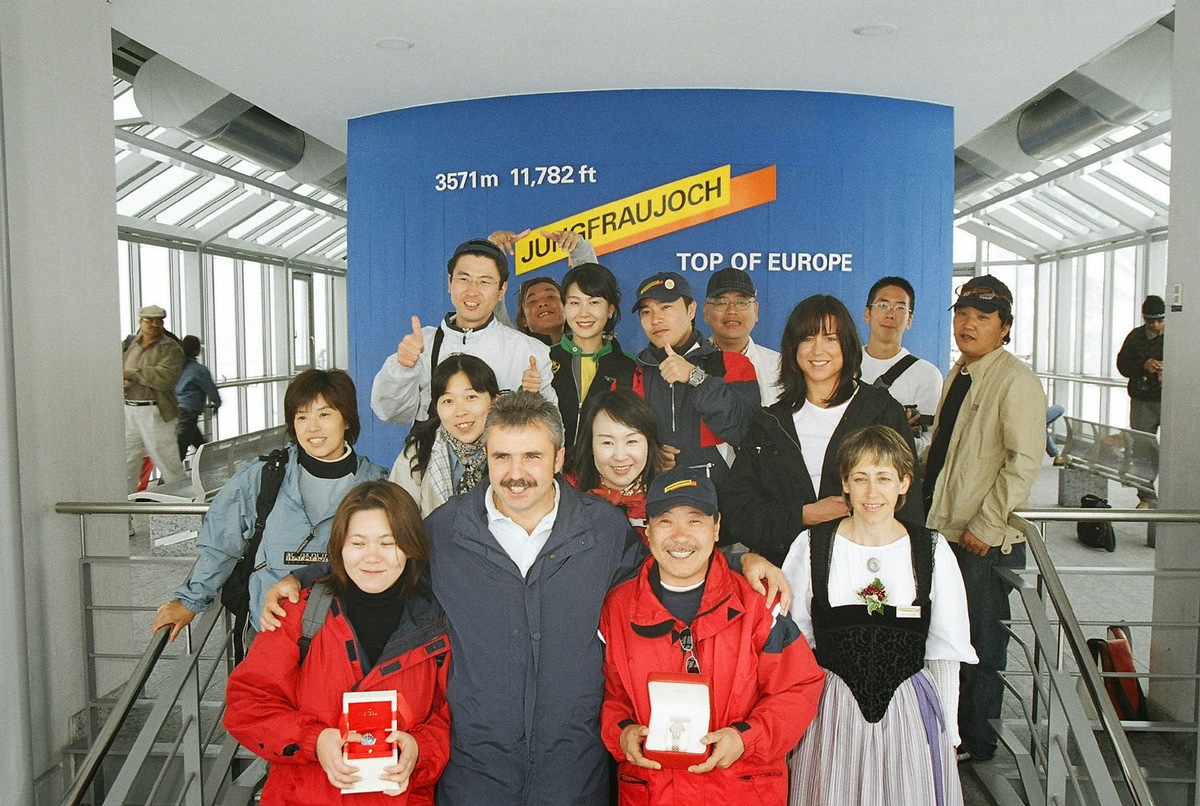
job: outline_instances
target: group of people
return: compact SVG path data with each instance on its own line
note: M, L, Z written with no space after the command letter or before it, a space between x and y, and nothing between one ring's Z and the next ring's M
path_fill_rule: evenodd
M945 385L934 365L910 356L901 341L912 322L916 293L903 277L881 278L865 299L866 345L846 305L827 294L803 299L787 318L778 354L751 341L759 309L751 276L729 267L710 275L702 301L680 273L657 273L637 284L633 306L648 343L631 356L612 335L623 305L619 282L576 235L547 233L573 260L560 285L543 277L522 287L517 330L496 319L509 277L506 253L523 234L502 232L458 245L446 265L452 312L435 326L412 325L374 378L370 407L382 420L412 427L390 472L353 451L359 428L354 385L344 371L311 369L295 377L284 396L290 451L278 500L263 524L249 598L262 630L229 680L226 726L239 741L272 763L263 803L334 803L360 777L342 749L364 738L341 721L346 691L394 690L403 704L397 728L383 737L399 754L381 777L391 792L344 797L446 804L593 804L725 802L808 803L961 803L957 761L990 758L997 745L989 720L999 716L1009 598L993 567L1024 564L1022 535L1006 523L1036 480L1044 438L1044 394L1034 373L1003 348L1013 323L1011 291L994 277L976 277L959 289L952 322L961 356ZM255 533L263 464L253 462L219 492L200 531L197 569L154 619L174 635L213 601ZM650 685L658 680L706 691L707 708L685 707ZM711 339L696 326L700 303Z

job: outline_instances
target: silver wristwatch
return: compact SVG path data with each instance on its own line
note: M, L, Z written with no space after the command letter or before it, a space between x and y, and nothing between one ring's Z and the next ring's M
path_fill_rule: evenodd
M697 387L708 377L708 373L698 367L693 367L689 375L688 382L688 386Z

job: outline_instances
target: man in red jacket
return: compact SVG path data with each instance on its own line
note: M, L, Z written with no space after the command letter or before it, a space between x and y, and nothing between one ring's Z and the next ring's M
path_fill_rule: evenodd
M655 478L647 495L647 537L652 555L643 563L637 577L610 591L601 615L600 632L605 644L605 697L601 715L601 737L618 762L620 803L692 804L716 802L786 804L788 783L784 755L796 745L815 715L825 677L793 621L772 607L729 568L722 554L714 551L720 524L715 487L704 473L681 466ZM711 687L711 713L708 725L694 725L681 712L666 719L651 714L650 675L685 675L685 680L707 681ZM684 751L704 747L708 757L686 767L667 768L646 756L647 749ZM651 726L664 735L651 735Z

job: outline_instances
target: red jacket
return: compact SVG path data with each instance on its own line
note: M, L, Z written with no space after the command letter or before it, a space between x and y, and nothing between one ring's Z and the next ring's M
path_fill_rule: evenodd
M601 717L602 739L619 763L619 791L621 804L648 803L687 806L750 804L785 806L789 780L784 756L796 745L816 713L825 677L792 619L783 616L774 619L762 596L753 592L745 580L731 571L722 553L714 552L698 614L689 626L678 621L666 610L652 588L651 573L658 576L654 558L647 559L636 578L613 589L605 603L599 628L606 643L605 672L606 688ZM653 672L685 673L685 657L671 631L691 626L700 670L713 678L713 730L732 725L741 732L745 753L726 770L717 769L698 775L682 769L648 770L628 763L618 743L624 725L650 722L647 675Z
M429 593L417 592L406 603L401 620L374 668L364 672L358 657L360 652L350 624L336 598L322 627L313 638L303 666L299 665L299 642L308 589L297 604L284 603L287 615L280 630L257 634L244 661L235 668L228 681L224 725L240 743L271 763L261 804L323 804L409 806L432 806L435 784L445 766L449 750L449 713L445 691L450 649L441 609ZM326 727L339 727L344 691L395 689L410 705L415 724L406 730L418 741L419 758L405 793L395 797L380 793L341 794L329 781L315 754L317 735Z

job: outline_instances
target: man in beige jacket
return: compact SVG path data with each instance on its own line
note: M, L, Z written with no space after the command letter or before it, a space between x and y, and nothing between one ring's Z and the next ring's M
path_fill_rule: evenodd
M1011 290L994 276L975 277L960 288L954 308L953 333L961 355L944 384L927 460L924 490L928 526L941 532L953 545L966 586L972 643L981 661L976 666L962 665L959 706L960 760L987 760L993 757L998 739L988 720L1000 717L1003 689L999 674L1006 666L1008 635L999 622L1010 617L1009 590L996 574L997 567L1025 567L1024 535L1007 524L1009 515L1027 502L1030 490L1039 475L1045 440L1045 395L1035 372L1004 348L1013 322Z

